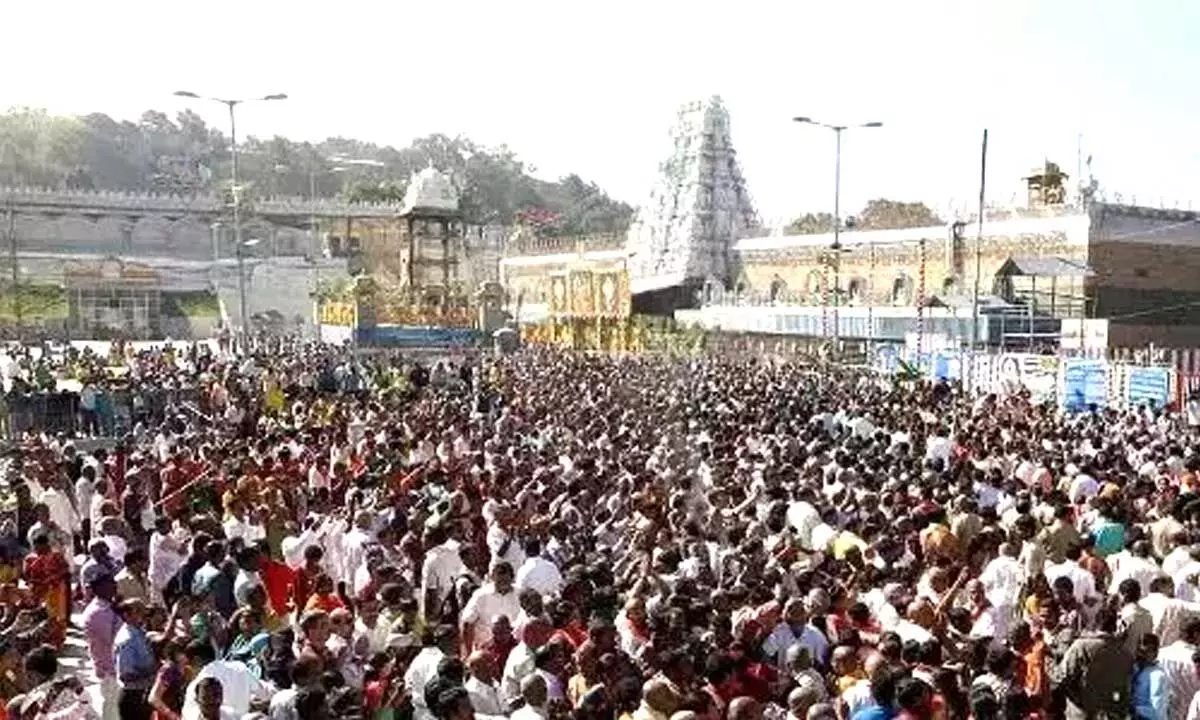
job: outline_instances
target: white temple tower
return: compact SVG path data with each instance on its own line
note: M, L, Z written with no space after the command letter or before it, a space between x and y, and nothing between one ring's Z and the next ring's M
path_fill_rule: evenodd
M689 103L680 110L671 134L673 149L669 158L660 165L659 176L647 201L640 205L627 237L627 247L630 253L631 289L635 295L670 288L697 287L710 279L729 287L737 272L732 246L736 240L758 226L758 218L737 161L730 137L729 115L720 98L715 96L707 102Z

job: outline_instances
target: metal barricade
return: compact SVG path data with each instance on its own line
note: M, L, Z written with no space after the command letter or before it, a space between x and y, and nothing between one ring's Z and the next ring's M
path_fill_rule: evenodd
M82 433L107 437L120 437L130 432L138 422L153 426L163 423L171 414L187 413L186 406L197 408L203 406L200 389L192 387L185 388L135 387L103 389L97 393L93 412L85 413L81 408L79 394L72 392L58 392L10 393L3 398L8 410L0 414L0 437L16 437L28 431L71 434Z

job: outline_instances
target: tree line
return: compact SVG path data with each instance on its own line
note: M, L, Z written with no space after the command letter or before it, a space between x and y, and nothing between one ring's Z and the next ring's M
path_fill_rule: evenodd
M467 222L510 224L524 217L538 217L540 231L549 235L620 231L627 226L634 208L612 198L595 184L572 174L555 181L541 180L509 147L483 147L467 138L433 134L400 149L338 136L317 143L299 142L278 136L267 139L249 137L239 142L239 182L249 196L339 197L354 202L400 202L411 174L430 165L448 174L460 194L463 213ZM137 121L119 121L100 113L77 116L56 116L39 109L17 108L0 115L0 185L68 190L103 190L188 195L228 192L232 158L228 136L189 109L172 116L158 110L145 111Z
M922 202L907 202L884 199L875 199L868 202L858 214L842 216L842 230L869 230L929 227L943 225L944 221L930 208ZM794 235L829 233L833 232L835 222L832 213L813 213L809 212L795 219L785 229L785 234Z

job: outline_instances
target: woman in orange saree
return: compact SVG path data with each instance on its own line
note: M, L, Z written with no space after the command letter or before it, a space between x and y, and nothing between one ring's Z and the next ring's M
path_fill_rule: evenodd
M49 618L52 644L56 647L61 647L65 639L70 610L70 599L67 591L70 569L66 560L60 552L52 548L48 536L43 533L36 536L33 543L33 551L24 559L23 576L31 591L37 599L45 604Z

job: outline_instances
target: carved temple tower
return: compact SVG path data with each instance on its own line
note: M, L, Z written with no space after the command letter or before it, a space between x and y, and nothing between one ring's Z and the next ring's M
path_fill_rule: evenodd
M412 175L406 191L401 217L403 221L403 238L400 248L400 278L402 283L413 288L439 286L447 289L451 286L469 280L460 276L459 262L463 252L463 235L458 193L448 178L432 166Z
M707 101L684 105L671 132L673 147L670 157L660 165L659 176L649 196L639 208L628 235L632 293L642 298L657 296L646 309L666 309L665 305L685 305L703 283L713 282L729 288L739 273L733 246L736 240L759 226L758 219L731 142L729 114L718 96Z

